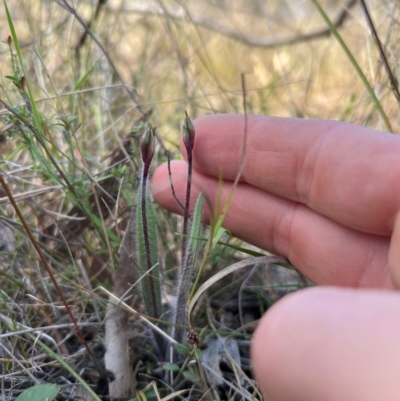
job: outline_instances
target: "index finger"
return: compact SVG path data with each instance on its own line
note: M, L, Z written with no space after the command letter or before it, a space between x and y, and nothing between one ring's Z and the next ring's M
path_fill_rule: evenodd
M346 123L340 122L257 116L247 116L247 146L242 181L281 197L305 204L313 210L335 221L352 228L374 234L389 235L392 230L396 213L400 207L400 138L396 135L380 132ZM243 115L226 114L203 117L195 121L196 137L193 156L194 168L204 174L229 180L233 180L238 172L243 148L245 119Z

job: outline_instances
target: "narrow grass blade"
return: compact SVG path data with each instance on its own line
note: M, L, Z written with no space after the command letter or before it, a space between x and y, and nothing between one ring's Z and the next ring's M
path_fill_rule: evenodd
M219 272L214 275L202 285L199 288L191 299L189 303L189 316L195 304L202 294L210 287L215 283L224 277L243 268L253 265L257 264L282 263L287 263L287 260L282 257L276 256L264 256L266 257L249 258L242 261L236 263L226 268Z
M7 4L6 0L3 0L4 2L8 25L9 25L11 35L16 51L22 72L25 73L24 70L22 55L15 29Z
M221 226L222 222L222 220L221 220L219 221L218 222L218 228L215 232L214 230L214 235L212 241L212 248L216 248L215 247L219 242L220 238L226 233L226 230Z
M205 251L204 257L199 269L199 272L189 297L190 301L191 301L198 287L200 278L208 257L222 235L222 224L228 211L244 168L247 151L247 143L248 131L247 133L248 124L246 100L246 93L245 76L243 73L241 76L243 97L244 125L243 145L239 167L239 168L227 199L221 210L219 206L220 192L223 185L219 185L216 209L217 215L214 219L211 229L211 236ZM222 184L223 177L220 177L220 184Z
M20 66L22 72L25 76L25 70L21 51L18 39L9 10L7 4L6 0L3 0L4 2L7 19L8 24L10 29L11 36L13 40ZM32 108L32 112L34 119L35 125L40 134L42 133L41 119L29 85L26 79L26 85L27 87L29 100Z
M192 277L195 269L196 258L198 250L200 240L202 224L202 215L204 200L204 195L202 192L197 199L195 207L190 225L190 231L188 240L187 245L187 251L185 257L189 266L190 270L190 274Z
M85 390L92 396L95 401L102 401L99 397L77 372L56 353L54 352L46 345L40 340L33 335L27 332L27 336L33 341L49 355L56 361L68 372L76 379L78 383L80 383Z

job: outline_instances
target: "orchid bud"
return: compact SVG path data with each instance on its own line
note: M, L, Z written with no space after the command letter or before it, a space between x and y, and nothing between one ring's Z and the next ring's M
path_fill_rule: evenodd
M144 164L149 166L151 162L154 155L155 147L154 134L154 130L149 123L145 129L140 142L142 159Z
M195 130L193 124L186 111L185 112L185 116L184 121L182 127L182 131L183 141L187 151L191 153L193 149L195 140Z

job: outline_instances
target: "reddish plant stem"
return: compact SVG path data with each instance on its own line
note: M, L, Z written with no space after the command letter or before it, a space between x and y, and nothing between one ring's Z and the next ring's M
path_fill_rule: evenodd
M192 172L192 149L187 149L188 174L185 199L184 218L183 227L182 250L182 258L186 258L186 252L187 236L188 226L190 215L189 211L190 201L191 190Z

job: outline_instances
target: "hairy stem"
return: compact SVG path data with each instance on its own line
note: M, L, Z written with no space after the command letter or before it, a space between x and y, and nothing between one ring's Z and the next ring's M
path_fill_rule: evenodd
M147 183L150 163L146 164L146 162L143 167L142 178L141 182L142 190L142 197L141 201L142 215L143 237L145 246L145 253L146 257L147 271L151 270L153 266L152 265L150 243L148 230L147 211ZM154 273L150 273L148 276L151 296L154 310L154 317L159 318L160 315L158 309L156 292L155 288L154 279L152 275Z

